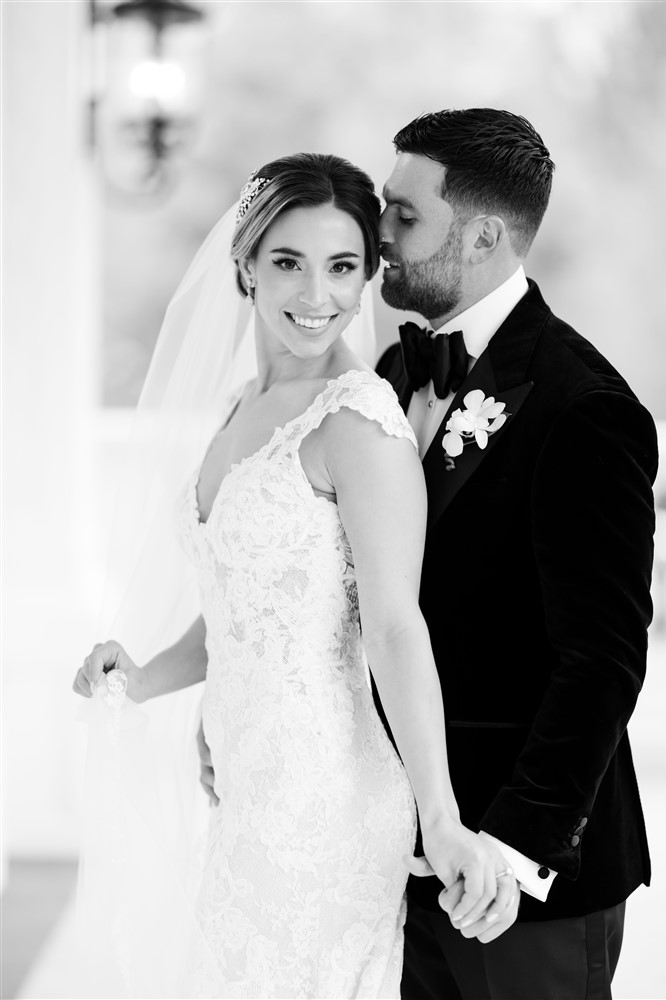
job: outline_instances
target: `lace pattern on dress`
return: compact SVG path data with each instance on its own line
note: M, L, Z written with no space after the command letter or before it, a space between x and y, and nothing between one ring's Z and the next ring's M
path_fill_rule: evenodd
M367 682L352 553L335 505L315 495L297 460L300 441L328 415L347 405L381 424L387 434L417 442L390 386L372 373L350 372L330 382L304 413L276 431L266 446L229 470L205 525L199 523L194 479L183 501L182 529L197 570L207 634L208 667L203 712L206 737L211 750L220 805L211 811L210 841L199 903L199 921L219 967L214 978L206 961L193 962L188 996L262 998L399 997L407 870L403 858L414 850L415 808L409 781L378 717Z

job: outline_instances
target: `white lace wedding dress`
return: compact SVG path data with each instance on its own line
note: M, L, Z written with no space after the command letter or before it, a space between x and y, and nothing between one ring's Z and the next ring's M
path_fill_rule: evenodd
M299 444L327 416L347 406L381 425L387 434L417 442L389 384L370 373L351 371L331 381L303 414L277 430L264 447L232 468L223 481L206 524L199 521L195 474L183 499L182 522L187 545L196 564L207 631L208 668L203 713L205 732L212 756L220 805L212 811L211 831L198 914L205 940L218 965L214 976L207 961L195 962L188 996L250 998L387 998L399 996L405 910L406 855L413 853L416 811L409 781L376 713L368 683L360 635L356 582L351 552L335 504L314 494L299 461Z

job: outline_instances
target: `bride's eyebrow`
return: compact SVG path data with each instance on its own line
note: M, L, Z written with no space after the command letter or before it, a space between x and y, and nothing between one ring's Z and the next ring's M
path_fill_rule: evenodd
M287 247L273 248L268 252L273 253L280 253L297 258L304 258L306 255L296 250ZM346 251L336 254L330 255L328 259L333 260L347 259L352 257L359 259L360 255L353 251Z
M305 254L291 248L287 247L280 247L269 250L270 253L280 253L299 258L303 258Z

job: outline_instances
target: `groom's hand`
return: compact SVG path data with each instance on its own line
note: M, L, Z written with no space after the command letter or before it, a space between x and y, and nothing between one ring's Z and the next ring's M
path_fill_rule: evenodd
M514 880L505 876L498 881L498 891L495 899L484 915L470 923L466 921L452 921L452 925L459 930L463 936L469 939L476 938L482 943L488 943L503 934L516 921L520 899L520 891ZM462 879L442 891L439 897L439 906L451 916L463 895L464 889Z
M428 829L422 828L425 857L407 859L409 870L416 876L426 876L435 874L446 887L439 897L440 904L450 918L453 926L466 936L486 941L498 936L514 922L516 917L519 892L513 872L496 846L456 822L449 821Z
M209 797L213 805L217 806L220 800L214 789L214 781L215 779L210 750L206 742L203 727L203 722L201 722L197 733L197 743L200 761L200 782L204 790Z

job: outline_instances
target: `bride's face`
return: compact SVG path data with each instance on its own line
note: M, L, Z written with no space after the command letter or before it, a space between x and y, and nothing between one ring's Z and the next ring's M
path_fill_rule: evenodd
M262 237L255 259L243 266L246 277L255 285L256 331L277 338L277 349L286 349L296 357L307 358L322 356L339 337L356 313L365 281L365 256L363 236L358 224L349 214L329 205L294 208L281 215Z

